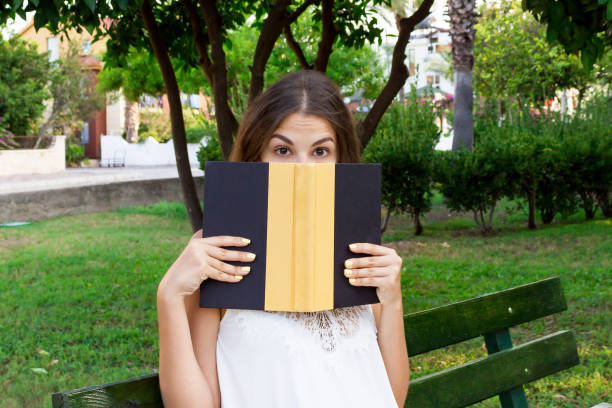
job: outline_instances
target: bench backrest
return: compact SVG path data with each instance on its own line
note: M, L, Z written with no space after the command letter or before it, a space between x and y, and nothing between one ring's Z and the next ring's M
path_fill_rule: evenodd
M558 332L513 348L508 328L565 310L567 306L562 290L559 278L555 277L522 286L425 311L405 315L406 338L409 355L413 356L480 336L484 336L489 355L453 368L411 380L406 406L423 408L432 407L464 407L499 394L503 408L527 407L522 385L579 363L574 335L569 331ZM112 383L53 394L53 408L94 407L163 407L157 373Z
M575 365L579 363L576 344L572 331L561 331L513 348L509 331L510 327L566 310L567 306L558 276L525 285L425 311L405 315L405 326L408 351L412 356L451 345L483 335L489 355L443 371L411 380L406 406L419 408L438 407L452 408L468 406L499 394L502 408L528 407L522 385Z

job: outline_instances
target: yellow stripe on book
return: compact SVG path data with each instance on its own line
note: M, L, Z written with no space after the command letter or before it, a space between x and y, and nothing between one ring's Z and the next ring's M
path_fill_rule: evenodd
M292 164L270 163L269 172L267 248L266 257L266 277L265 310L300 311L313 311L333 309L334 257L334 218L335 164Z
M293 310L294 300L293 241L294 191L294 179L295 165L287 163L269 163L268 190L268 200L266 258L265 301L264 309L270 311L288 311Z

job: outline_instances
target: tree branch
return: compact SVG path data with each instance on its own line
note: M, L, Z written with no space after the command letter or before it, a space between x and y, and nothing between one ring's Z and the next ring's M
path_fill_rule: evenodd
M367 144L374 132L382 116L404 84L409 75L408 69L404 62L406 58L405 49L410 38L410 35L416 25L427 17L434 0L424 0L420 7L409 17L401 18L399 22L400 28L398 38L393 50L392 65L390 74L388 80L373 106L363 121L358 124L357 129L358 136L361 142L362 151Z
M248 102L250 104L262 91L264 84L264 73L267 62L272 52L275 42L281 34L287 17L287 7L291 1L289 0L278 0L274 5L270 11L262 27L256 47L251 68L251 77Z
M333 8L334 0L322 0L322 29L321 40L318 45L318 49L317 56L314 63L314 69L321 72L325 73L329 60L332 51L333 43L337 34L337 31L334 25L333 18Z
M234 115L229 106L228 95L226 60L221 32L222 26L222 20L220 15L216 6L215 0L200 0L200 4L206 27L211 48L211 60L212 58L211 72L213 80L213 91L216 113L216 119L223 156L227 159L230 155L233 143L233 137L238 128L238 123Z
M290 25L291 24L287 23L284 28L284 33L287 43L289 47L293 52L296 56L301 67L305 70L314 68L311 64L309 64L299 44L295 39L292 34Z
M198 53L200 65L212 89L214 86L214 79L212 73L212 62L208 56L207 43L207 39L197 8L191 0L182 0L187 9L190 16L190 22L192 27L196 49Z
M292 13L289 16L287 22L289 24L293 24L302 13L311 5L319 3L322 0L307 0Z

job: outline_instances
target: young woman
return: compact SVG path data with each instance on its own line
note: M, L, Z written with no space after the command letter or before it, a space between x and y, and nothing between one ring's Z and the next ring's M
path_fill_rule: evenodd
M193 236L184 250L165 274L158 287L157 304L160 344L159 379L164 405L169 408L180 407L266 408L283 407L403 407L409 383L409 365L404 333L402 297L400 281L401 259L394 250L379 245L358 242L350 245L351 252L369 255L345 260L345 276L353 286L375 286L380 303L318 312L271 312L252 310L199 308L199 286L204 279L212 279L239 284L250 268L230 265L226 261L250 262L258 255L248 252L249 237L219 236L203 238L201 230ZM288 75L260 95L244 115L230 160L237 161L315 163L360 161L359 146L351 117L336 86L325 75L312 71L303 71ZM244 251L226 250L225 246L245 247Z

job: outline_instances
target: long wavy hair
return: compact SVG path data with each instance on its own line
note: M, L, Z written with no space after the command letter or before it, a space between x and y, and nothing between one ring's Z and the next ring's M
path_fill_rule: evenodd
M351 115L344 103L338 87L325 75L313 70L305 70L289 74L271 86L251 103L241 122L229 160L246 162L260 161L262 153L275 131L286 117L292 114L297 113L316 116L326 120L335 131L337 155L337 162L354 163L360 162L360 146Z

